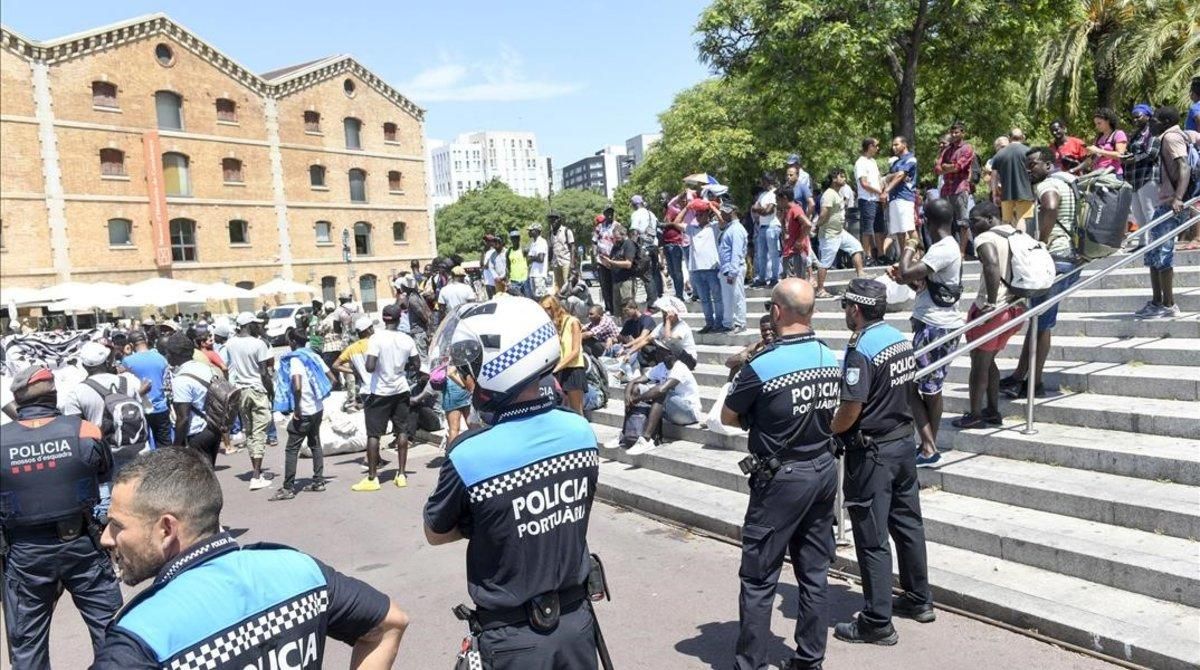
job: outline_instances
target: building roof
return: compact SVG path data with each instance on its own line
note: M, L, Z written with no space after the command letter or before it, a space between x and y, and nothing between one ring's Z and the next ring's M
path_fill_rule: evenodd
M259 74L251 71L163 13L155 13L95 28L90 30L45 41L34 40L0 24L0 47L28 60L41 61L51 64L63 62L135 41L161 35L168 36L232 78L266 97L281 98L342 74L352 73L418 120L423 120L425 111L347 54L331 56Z

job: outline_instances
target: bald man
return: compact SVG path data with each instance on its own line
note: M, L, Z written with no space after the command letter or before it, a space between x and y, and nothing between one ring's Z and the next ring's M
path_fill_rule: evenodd
M750 498L742 531L743 555L740 572L740 628L734 668L745 670L767 667L766 651L774 644L770 626L774 596L785 554L789 549L799 588L795 635L796 651L782 662L783 668L815 668L823 663L827 636L827 572L834 550L833 525L837 478L831 431L832 412L838 403L840 370L833 352L817 339L811 327L815 295L809 282L789 277L774 287L768 309L778 338L751 358L737 374L722 410L722 423L749 429L749 456L739 464L750 479Z

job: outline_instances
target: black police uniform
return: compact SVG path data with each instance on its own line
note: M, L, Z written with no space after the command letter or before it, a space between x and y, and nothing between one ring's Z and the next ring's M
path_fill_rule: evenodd
M91 510L99 498L98 479L110 469L112 455L101 439L100 429L77 416L63 416L50 407L31 405L19 409L20 420L0 427L0 521L8 549L4 561L4 610L12 667L17 670L50 668L48 642L52 612L63 589L69 591L88 628L94 650L98 650L107 624L122 606L122 596L108 557L96 544Z
M743 555L740 570L740 630L735 668L749 670L765 667L767 649L773 638L770 627L774 595L786 550L790 552L800 591L795 637L797 648L789 668L819 667L824 658L827 636L827 571L835 549L832 529L836 502L837 469L831 446L831 419L838 402L839 368L833 352L810 334L783 337L751 359L737 374L725 406L738 414L749 428L749 451L761 464L751 476L750 500L742 530Z
M892 563L888 540L889 531L897 547L901 586L914 605L924 606L933 603L928 582L925 538L920 508L913 421L909 403L917 367L909 339L884 321L875 321L851 337L844 360L842 400L863 403L862 411L846 442L844 490L846 507L852 522L852 530L866 604L859 617L860 625L876 628L889 626L892 613Z
M468 591L483 629L478 641L485 669L502 670L596 669L597 663L596 627L585 589L591 563L586 536L599 471L595 434L584 417L556 407L556 397L511 406L497 413L491 426L461 434L441 469L438 485L426 504L425 523L436 534L459 530L469 541L467 552ZM528 610L532 603L556 597L561 613L555 626L534 626Z

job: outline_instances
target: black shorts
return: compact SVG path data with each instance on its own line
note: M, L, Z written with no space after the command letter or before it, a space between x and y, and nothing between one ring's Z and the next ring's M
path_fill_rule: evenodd
M368 438L374 437L378 438L388 433L388 425L391 421L392 432L397 433L402 431L406 427L410 409L409 404L410 392L405 392L400 394L388 396L370 395L365 396L364 409L365 425Z
M564 392L575 391L586 391L586 370L582 367L576 368L567 368L560 370L557 374L557 378L561 387Z

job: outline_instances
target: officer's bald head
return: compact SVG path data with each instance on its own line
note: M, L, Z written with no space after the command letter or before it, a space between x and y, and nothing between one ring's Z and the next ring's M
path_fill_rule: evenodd
M796 278L790 278L780 281L772 291L771 300L776 328L780 335L790 334L789 329L805 330L809 328L815 305L815 298L813 288L809 282Z

